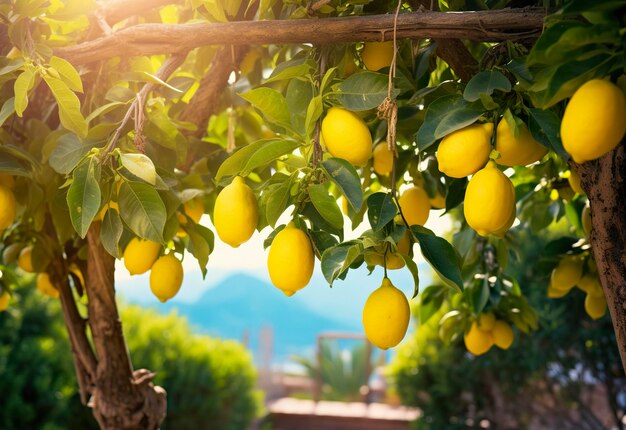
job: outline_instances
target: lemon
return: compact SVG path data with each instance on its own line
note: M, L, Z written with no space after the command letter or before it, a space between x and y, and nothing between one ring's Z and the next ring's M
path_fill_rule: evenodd
M480 330L488 332L491 332L495 326L496 320L495 316L491 313L481 313L477 321L477 325Z
M604 316L606 312L606 300L604 296L595 296L588 294L585 298L584 305L585 311L592 319L596 320Z
M493 133L493 123L486 123L484 124L474 124L453 132L444 137L440 144L436 155L438 162L439 170L448 176L455 178L462 178L475 173L487 163L491 150L491 137Z
M493 336L494 344L500 348L505 350L509 348L512 344L514 339L514 333L511 326L506 322L501 320L497 320L494 325L492 334Z
M407 230L397 244L397 252L393 253L388 253L386 262L388 270L395 270L405 267L405 262L400 254L409 255L411 247L411 235ZM370 266L383 266L384 260L385 245L381 245L376 247L374 252L368 252L365 256L366 263Z
M321 130L324 143L329 153L335 157L342 158L356 166L364 166L368 161L372 154L372 141L370 132L364 121L358 116L352 112L342 108L336 107L331 107L322 122Z
M15 180L14 180L13 176L7 174L1 173L0 174L0 185L4 186L11 189L14 188L15 184Z
M609 152L618 145L626 132L626 98L621 89L607 80L599 79L593 79L582 85L574 94L567 105L562 119L560 131L564 148L572 157L575 162L580 163L596 159Z
M570 170L569 172L568 181L572 190L577 193L582 195L586 195L581 185L581 179L577 172L574 170Z
M161 244L149 240L145 240L135 237L128 244L124 251L123 256L125 266L131 275L142 274L148 271L159 256L161 249Z
M101 221L105 218L106 213L109 209L113 209L119 212L119 206L117 202L112 200L111 200L102 207L96 218L97 220Z
M505 119L502 119L497 126L496 145L496 150L500 153L500 157L494 161L499 164L505 166L524 166L533 163L542 159L548 151L545 147L541 146L533 137L526 125L523 124L518 127L519 132L517 138L513 133Z
M560 290L555 288L550 284L547 291L547 296L554 299L563 297L569 293L570 289Z
M305 232L297 228L292 222L276 235L270 247L267 264L269 273L272 283L286 295L290 296L299 290L307 286L313 273L314 263L314 255L312 246L309 238Z
M393 159L393 153L389 150L387 142L383 141L376 145L373 151L373 168L376 174L383 176L388 176L392 173Z
M551 276L551 284L554 289L561 290L569 290L575 286L581 279L583 270L582 262L579 258L572 256L568 256L561 259L559 263L553 270Z
M590 206L585 206L582 211L581 216L582 225L584 233L588 237L591 231L592 227L592 222L590 210Z
M341 207L342 213L346 216L350 215L349 214L349 209L348 204L349 206L348 200L344 197L346 196L342 196L340 200L341 200Z
M503 235L513 222L515 215L515 193L511 181L496 166L494 162L490 161L487 166L473 175L467 187L464 203L464 213L467 223L483 237L492 234Z
M0 296L0 312L3 311L5 311L8 307L10 300L10 296L8 292L6 291L4 291Z
M437 190L437 193L435 197L429 199L430 206L434 209L445 209L446 200L444 196L440 193Z
M343 75L344 77L348 77L355 73L357 70L357 66L355 62L354 57L351 51L349 50L348 50L345 55L342 61L343 65L342 69L343 71Z
M183 268L181 262L174 256L169 254L160 257L155 261L151 268L150 275L150 288L152 292L161 302L165 302L175 296L178 292L182 284L183 278Z
M403 215L409 225L424 225L428 219L430 211L430 204L428 194L421 187L413 186L413 187L406 189L398 200Z
M15 218L16 214L16 201L11 189L4 185L0 185L0 230L4 230L12 224Z
M390 66L392 61L394 52L393 41L388 41L386 42L365 42L361 54L363 63L368 70L377 71L383 68Z
M217 232L221 240L226 243L235 248L250 239L257 226L258 218L258 206L256 198L251 188L247 185L242 177L236 176L231 183L221 191L216 200L214 210L214 224Z
M489 332L481 330L476 322L473 322L468 332L464 336L464 342L467 350L474 355L478 356L488 352L493 345L494 341L492 334Z
M366 336L371 343L384 350L394 347L401 342L405 335L408 327L410 316L410 310L408 301L403 292L396 288L388 278L384 278L380 287L370 294L363 309L362 320Z
M201 198L195 198L188 201L183 204L183 208L186 215L191 218L194 224L198 223L204 213L204 206L203 202ZM187 217L181 213L176 213L179 224L183 225L187 223ZM181 228L178 229L177 236L184 237L187 233Z
M47 273L41 273L37 275L36 283L37 289L45 295L54 298L59 298L59 291L53 286Z
M27 246L21 250L18 259L18 265L23 271L31 273L34 272L32 261L32 246Z
M604 297L604 292L601 285L599 281L596 277L589 274L585 274L577 283L577 287L586 293L590 296L599 297Z

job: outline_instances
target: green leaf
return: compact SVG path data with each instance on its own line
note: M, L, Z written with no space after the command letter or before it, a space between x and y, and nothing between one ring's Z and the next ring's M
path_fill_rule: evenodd
M376 108L382 103L387 96L388 92L388 75L369 71L364 71L352 75L340 83L337 88L338 89L337 98L339 104L344 108L353 111L361 111ZM397 89L393 89L391 98L395 98L401 92Z
M297 141L286 139L274 139L270 140L261 140L245 146L238 150L222 163L216 174L215 181L219 184L222 178L237 175L245 176L255 169L266 165L282 156L295 150L299 145Z
M268 79L264 82L265 84L276 81L297 78L303 77L311 72L313 68L311 63L300 58L278 64L274 69Z
M315 128L317 122L321 116L323 111L323 105L321 96L317 96L312 98L307 108L305 122L305 131L307 136L312 136L314 132Z
M428 107L425 114L424 122L419 129L416 136L417 145L420 151L426 149L437 140L452 132L474 123L484 112L482 104L477 102L469 103L459 95L448 95L439 98L432 102Z
M0 64L4 64L0 67L0 76L8 74L20 68L24 65L24 59L22 58L17 58L5 63L4 61L0 62Z
M340 243L340 244L334 247L329 248L322 254L321 265L322 272L328 283L332 286L334 280L343 275L348 270L350 266L361 254L363 250L363 246L360 242L352 241Z
M9 98L5 101L0 109L0 128L4 124L7 119L15 112L15 99L16 98L13 97Z
M58 138L56 145L50 154L49 161L50 166L56 171L61 174L67 174L71 172L81 160L85 157L92 147L82 142L80 138L73 133L67 133Z
M97 108L89 114L86 118L86 123L90 123L93 119L110 112L119 107L127 104L116 100L115 102L108 103Z
M109 254L116 258L121 258L121 254L119 246L119 242L123 232L123 226L122 221L117 210L109 208L106 212L101 225L101 230L100 239L103 246Z
M363 193L359 176L355 168L350 163L343 159L339 158L330 158L323 161L321 165L327 176L339 189L357 213L361 208L363 203Z
M572 28L581 27L585 25L583 22L571 20L562 20L550 26L544 30L540 38L534 44L526 60L527 65L531 66L535 64L551 64L551 60L547 55L548 50L553 46L558 44L558 42L563 34L568 30Z
M560 120L556 113L550 110L546 110L531 108L528 109L529 119L528 127L531 133L538 142L554 151L565 160L569 160L569 154L565 151L560 138Z
M448 288L438 285L432 285L423 290L419 298L418 316L420 324L424 324L440 309L445 297L444 293Z
M198 262L200 268L203 275L203 280L207 273L207 266L211 249L205 238L200 234L195 231L193 227L187 230L187 232L190 240L187 247L188 251L195 257Z
M464 99L470 102L476 101L480 99L482 94L483 95L491 96L496 89L505 92L510 92L512 87L510 82L501 72L493 70L488 71L482 71L473 76L469 82L468 82L463 94Z
M71 63L64 59L54 56L50 60L49 65L55 69L60 75L62 80L66 83L70 90L82 93L83 91L83 87L81 79L78 73Z
M137 153L122 153L120 156L120 162L130 173L143 180L151 185L155 185L156 183L157 176L154 164L150 158L143 154Z
M409 270L413 278L414 284L414 289L413 293L412 298L415 298L419 292L419 274L417 265L413 259L409 255L401 254L400 255L405 263L406 268Z
M292 130L289 111L286 100L280 92L274 89L264 87L260 87L239 95L250 103L261 112L266 120L288 130Z
M564 6L559 12L560 14L567 15L579 15L586 12L612 12L624 7L624 0L604 0L600 1L586 0L572 0L564 2Z
M72 224L74 228L81 238L85 237L90 226L100 207L101 192L98 183L100 175L100 168L98 162L93 158L91 158L80 165L74 170L72 183L69 188L66 199Z
M265 212L266 220L269 226L274 227L280 216L286 210L290 197L290 192L292 184L295 178L297 178L297 173L294 174L279 184L274 184L266 189L263 194L267 193L266 200L266 205Z
M379 231L395 217L398 211L396 206L390 193L377 192L369 196L367 200L368 212L368 218L371 226L374 231Z
M337 229L343 228L343 216L339 208L335 199L328 192L325 186L321 184L314 184L309 186L308 193L311 201L320 215L330 224Z
M134 233L141 238L154 241L160 243L164 242L162 235L167 215L165 206L161 198L155 189L151 186L143 183L135 182L123 182L119 192L119 200L120 214L123 220Z
M86 137L88 129L87 123L80 110L80 101L78 98L61 79L55 78L46 74L43 78L53 94L57 102L59 109L59 117L62 125L67 129L75 133L82 138Z
M32 88L34 84L35 75L30 69L26 69L16 78L14 85L14 92L15 98L14 103L15 113L21 118L24 111L28 105L28 93Z
M435 235L432 231L422 226L415 225L411 227L411 231L418 242L422 253L424 257L443 280L452 286L454 286L461 290L463 289L463 281L461 275L460 259L451 244L444 239Z
M308 218L311 222L313 227L323 230L335 235L339 236L342 240L343 234L343 228L337 228L331 224L318 212L316 208L311 202L307 202L300 212L304 217Z

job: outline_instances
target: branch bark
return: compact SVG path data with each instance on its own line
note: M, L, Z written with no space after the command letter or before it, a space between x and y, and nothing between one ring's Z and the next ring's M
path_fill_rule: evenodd
M588 197L590 204L592 227L590 235L590 241L599 277L603 287L617 340L617 346L626 372L626 213L626 153L624 142L616 149L600 158L580 165L573 163L573 167L581 177L581 184Z
M316 19L260 21L242 21L225 23L175 24L139 24L106 36L74 46L55 49L55 55L62 57L76 65L88 63L122 55L126 56L162 54L179 52L206 45L235 45L309 43L319 44L361 41L384 41L392 39L394 15L379 15ZM492 41L515 40L539 35L543 28L544 8L447 13L426 11L401 14L398 19L397 38L417 38L430 37L440 39L465 39L479 41Z

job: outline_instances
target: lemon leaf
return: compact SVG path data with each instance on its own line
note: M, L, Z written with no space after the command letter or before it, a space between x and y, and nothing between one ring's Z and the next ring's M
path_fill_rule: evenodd
M100 239L103 246L107 252L116 258L120 258L121 256L119 245L119 242L123 232L123 226L122 221L117 210L113 209L108 209L106 212L101 225L101 230Z
M481 96L491 96L496 89L505 92L510 92L512 88L510 81L499 71L491 70L489 71L483 71L476 74L472 78L468 83L463 94L463 98L469 102L473 102L481 99Z
M423 256L444 281L452 286L454 286L461 290L463 289L463 282L461 274L461 267L460 258L450 243L444 239L435 235L431 230L421 226L413 225L411 231L418 242Z
M75 169L73 173L73 179L68 191L66 199L72 224L74 228L81 238L85 237L90 226L100 207L101 191L98 183L100 176L100 166L93 157L86 160Z
M340 229L343 228L343 216L334 197L329 194L325 186L321 184L314 184L309 186L308 191L311 201L321 216L336 229Z
M357 213L361 208L363 201L363 193L360 181L359 176L356 170L350 163L343 159L337 158L329 158L321 163L321 167L325 172L327 176L339 189Z
M391 194L379 192L371 195L367 198L368 213L368 218L371 226L374 231L379 231L395 217L398 211L397 207L393 200Z
M164 203L158 193L152 186L143 183L126 181L122 183L119 192L119 205L121 218L136 235L144 239L151 240L158 243L163 243L163 232L167 215Z

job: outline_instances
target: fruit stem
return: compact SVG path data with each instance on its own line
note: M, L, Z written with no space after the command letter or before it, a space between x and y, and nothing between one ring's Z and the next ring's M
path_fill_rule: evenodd
M384 274L384 278L387 278L387 256L390 244L388 243L390 242L386 242L385 251L383 255L383 264Z

